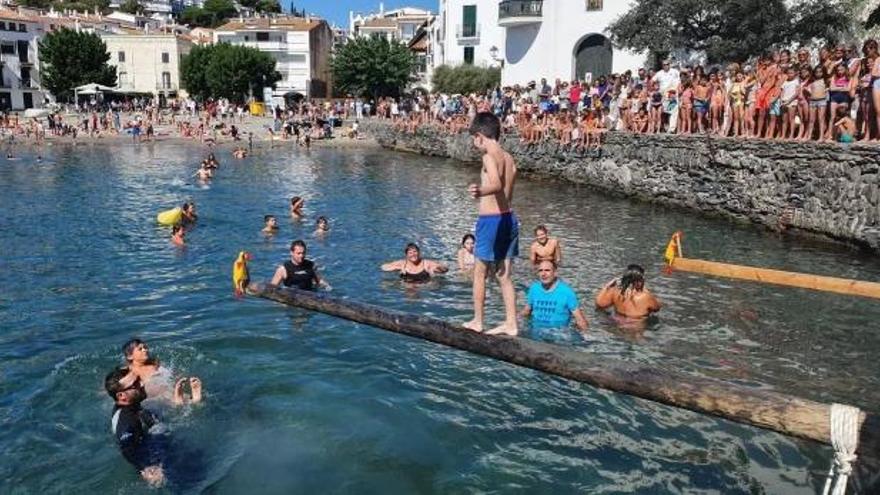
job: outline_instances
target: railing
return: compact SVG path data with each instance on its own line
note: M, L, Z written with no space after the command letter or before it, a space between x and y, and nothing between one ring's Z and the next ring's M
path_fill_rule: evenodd
M499 3L499 19L522 17L542 17L543 0L505 0Z
M480 32L479 25L466 24L466 25L457 25L456 35L457 39L462 40L475 40L480 38Z

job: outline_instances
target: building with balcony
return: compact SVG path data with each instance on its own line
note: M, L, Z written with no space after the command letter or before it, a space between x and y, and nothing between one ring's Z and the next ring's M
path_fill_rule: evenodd
M438 41L434 59L434 66L447 65L473 64L480 66L492 66L501 65L503 53L505 31L498 23L499 2L495 0L440 0L440 8L437 21L436 37Z
M379 3L379 12L367 14L356 14L350 10L349 15L349 36L353 37L366 36L380 36L392 40L397 40L408 44L416 35L420 27L435 17L429 10L410 7L405 7L388 11L384 11L384 3Z
M604 33L612 21L629 10L632 0L503 0L498 4L497 23L505 32L503 51L505 62L502 78L502 84L525 83L545 76L549 80L594 79L598 76L630 69L634 70L644 64L646 56L613 47Z
M120 92L150 94L161 104L167 99L181 96L180 77L180 62L183 56L189 53L194 45L189 37L172 33L168 34L145 31L138 32L101 34L101 38L104 42L110 55L109 64L115 66L117 71L117 88Z
M45 95L41 85L38 56L38 41L42 38L44 31L39 19L8 10L0 10L0 77L0 111L19 110L43 107Z
M271 94L273 104L283 106L286 97L295 96L325 98L332 94L330 63L331 51L334 41L333 31L325 21L315 17L281 17L241 18L229 22L215 29L214 34L215 43L224 42L256 48L273 56L277 60L276 70L283 76Z

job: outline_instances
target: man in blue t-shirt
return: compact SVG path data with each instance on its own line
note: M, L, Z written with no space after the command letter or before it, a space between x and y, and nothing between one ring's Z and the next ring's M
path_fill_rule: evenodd
M555 262L550 260L540 261L537 267L539 280L531 285L527 294L527 304L521 313L524 318L531 317L533 326L542 327L567 327L573 315L577 328L582 331L587 330L588 322L583 312L579 307L577 296L570 286L557 278L557 268Z

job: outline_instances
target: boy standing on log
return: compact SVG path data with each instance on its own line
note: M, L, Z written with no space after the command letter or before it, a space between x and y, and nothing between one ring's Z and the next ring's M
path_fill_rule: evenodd
M469 128L475 147L483 152L481 184L469 184L468 191L473 197L479 199L479 217L475 229L476 242L473 287L474 319L463 325L467 328L479 332L483 331L483 323L486 277L490 270L494 272L500 286L505 309L505 319L504 323L488 331L488 334L516 335L518 330L516 317L515 292L511 276L512 259L518 255L518 219L511 209L516 171L516 166L511 155L502 149L498 141L500 137L500 122L496 116L488 112L479 112Z

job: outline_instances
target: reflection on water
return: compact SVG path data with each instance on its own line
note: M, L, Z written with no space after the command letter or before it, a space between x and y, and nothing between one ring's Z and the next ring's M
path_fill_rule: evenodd
M26 492L147 492L116 450L109 432L110 401L100 387L103 376L119 359L119 346L135 334L151 342L154 353L178 373L201 375L208 393L205 406L167 413L176 448L174 491L292 493L552 492L557 493L633 492L812 493L818 488L830 451L781 436L618 395L359 325L261 300L232 298L231 264L240 249L252 252L251 277L268 279L295 237L302 239L337 296L461 322L471 316L470 281L456 273L416 288L378 270L382 262L399 257L406 242L418 242L425 257L454 265L459 240L473 227L475 207L465 187L478 177L475 169L441 160L374 150L263 150L240 162L225 158L209 189L189 178L203 150L184 145L158 144L136 147L50 148L41 164L28 157L0 164L0 249L5 282L0 294L0 455L0 480ZM531 336L605 356L777 390L822 401L840 401L878 410L880 382L874 357L880 347L880 307L872 301L679 273L661 276L661 254L671 232L684 229L687 256L870 280L880 279L880 261L842 248L809 244L749 227L652 205L610 198L567 184L521 180L516 197L524 254L534 226L543 222L564 243L565 261L559 274L577 290L591 322L587 335L565 330ZM649 284L666 304L658 319L643 330L618 328L608 316L591 311L594 291L631 262L647 267ZM170 246L168 231L155 225L155 214L189 199L196 201L201 215L184 251ZM306 219L294 221L286 214L290 196L305 196ZM533 275L524 258L514 271L520 300ZM487 316L491 323L502 319L500 293L490 285ZM265 214L277 215L281 232L269 238L259 233ZM315 237L314 218L328 216L332 231Z

